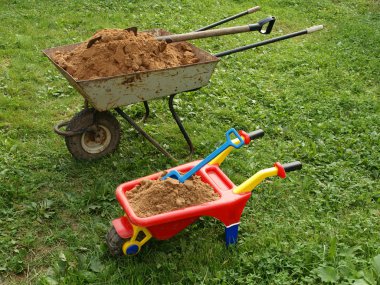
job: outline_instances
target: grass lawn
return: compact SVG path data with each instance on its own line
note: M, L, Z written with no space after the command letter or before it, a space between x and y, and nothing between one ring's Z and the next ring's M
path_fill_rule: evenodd
M10 1L0 0L0 284L319 284L323 283L352 284L380 284L380 101L380 4L375 0L319 1L292 0L255 2L249 1L182 1L88 1ZM193 41L197 46L214 53L303 29L318 24L325 24L323 31L224 57L218 65L209 84L200 90L179 95L175 98L175 106L196 147L195 156L186 158L186 145L167 108L167 98L151 102L151 117L142 127L182 160L174 162L162 155L119 117L123 133L119 149L108 157L92 162L76 161L67 150L63 139L51 130L57 122L69 119L82 109L83 99L41 53L42 49L84 41L101 28L122 28L137 26L141 30L160 27L178 33L191 31L210 23L245 10L256 5L261 5L262 11L241 18L224 26L249 24L273 14L277 20L271 35L252 33ZM224 248L224 226L215 219L204 217L171 239L163 241L150 240L137 256L116 258L109 255L104 239L113 219L124 214L115 198L114 190L120 184L183 163L205 157L223 142L225 132L232 127L249 131L262 128L267 134L249 146L232 153L221 167L235 184L239 184L259 170L271 166L276 161L287 162L298 160L304 164L302 171L293 172L285 179L270 179L260 185L249 200L242 216L237 247ZM144 110L142 104L134 104L123 109L135 118L142 117Z

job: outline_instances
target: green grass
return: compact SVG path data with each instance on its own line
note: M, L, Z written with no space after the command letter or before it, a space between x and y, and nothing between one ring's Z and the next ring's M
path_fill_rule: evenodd
M273 0L253 4L249 1L191 1L10 1L0 0L0 204L0 283L10 284L318 284L325 282L344 284L378 284L380 280L380 190L379 175L380 108L379 99L380 9L378 1L368 0L329 1ZM41 49L80 42L101 28L138 26L140 30L160 27L175 32L187 32L256 5L262 5L262 12L233 21L236 25L252 23L269 15L278 17L271 37L297 31L316 24L325 24L325 29L321 32L222 58L209 84L199 91L178 95L174 103L196 147L195 157L181 159L178 164L204 157L222 143L225 131L232 127L249 131L259 128L265 129L266 136L241 150L232 153L222 168L237 185L262 168L270 167L274 161L286 162L300 159L304 165L303 171L290 173L286 180L273 179L259 186L244 210L237 246L225 250L222 223L205 217L171 239L164 241L151 240L136 257L113 258L108 253L103 239L113 219L123 214L114 196L114 189L121 183L177 165L162 155L122 120L123 137L120 147L113 155L95 162L78 162L70 156L62 139L51 130L55 123L70 118L82 108L83 99L41 54ZM178 157L186 157L185 143L169 113L167 99L151 102L152 116L143 127ZM197 46L214 53L258 41L267 37L255 33L194 41ZM142 115L144 107L137 104L124 108L136 117Z

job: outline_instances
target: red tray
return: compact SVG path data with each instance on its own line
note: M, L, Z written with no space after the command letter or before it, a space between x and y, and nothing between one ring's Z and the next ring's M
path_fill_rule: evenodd
M124 234L129 236L128 232L132 232L132 228L131 224L146 228L151 232L152 236L158 239L168 239L195 221L201 216L209 216L217 218L227 227L238 224L246 203L252 193L234 194L231 190L236 187L232 181L223 172L217 165L206 165L195 174L200 176L202 181L210 185L220 197L218 200L179 209L147 217L139 217L135 214L126 197L125 193L133 188L145 179L156 180L161 176L162 172L157 173L131 181L119 185L116 191L116 196L119 202L126 214L127 219L115 220L114 225L116 228L118 222L122 222L125 229L126 227L131 229ZM187 172L201 161L195 161L173 168L181 172Z

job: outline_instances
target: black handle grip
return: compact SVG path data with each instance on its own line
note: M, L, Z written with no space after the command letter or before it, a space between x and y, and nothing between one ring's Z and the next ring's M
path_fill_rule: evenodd
M261 20L257 23L248 25L250 31L258 31L262 34L270 34L271 31L275 22L275 17L271 16Z
M299 170L303 169L302 168L302 163L298 161L294 161L296 162L287 163L283 165L283 167L286 173L287 172Z
M259 129L260 130L256 130L252 132L248 133L248 135L250 138L252 140L263 137L265 133L264 132L263 130Z
M261 28L260 33L263 34L270 34L274 25L276 18L272 16L258 22ZM268 25L265 28L265 26L267 23Z

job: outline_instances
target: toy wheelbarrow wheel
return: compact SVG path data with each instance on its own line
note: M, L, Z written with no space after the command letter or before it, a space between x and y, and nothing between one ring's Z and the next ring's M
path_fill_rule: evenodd
M91 160L100 158L115 151L120 141L120 125L117 119L109 112L99 112L93 109L86 108L74 116L70 121L59 124L55 129L56 132L64 136L67 147L70 152L75 158L83 160ZM66 131L59 130L59 128L67 125Z
M122 247L125 242L129 240L128 239L124 239L121 237L120 237L115 228L115 227L112 226L107 234L106 239L106 241L110 254L114 256L122 256L123 254Z
M132 232L133 236L130 238L123 238L119 235L114 226L112 226L109 231L106 237L106 241L109 251L113 256L132 255L136 255L140 251L141 247L145 242L151 238L150 233L146 229L142 228L136 227L136 233ZM148 232L148 235L144 234Z

